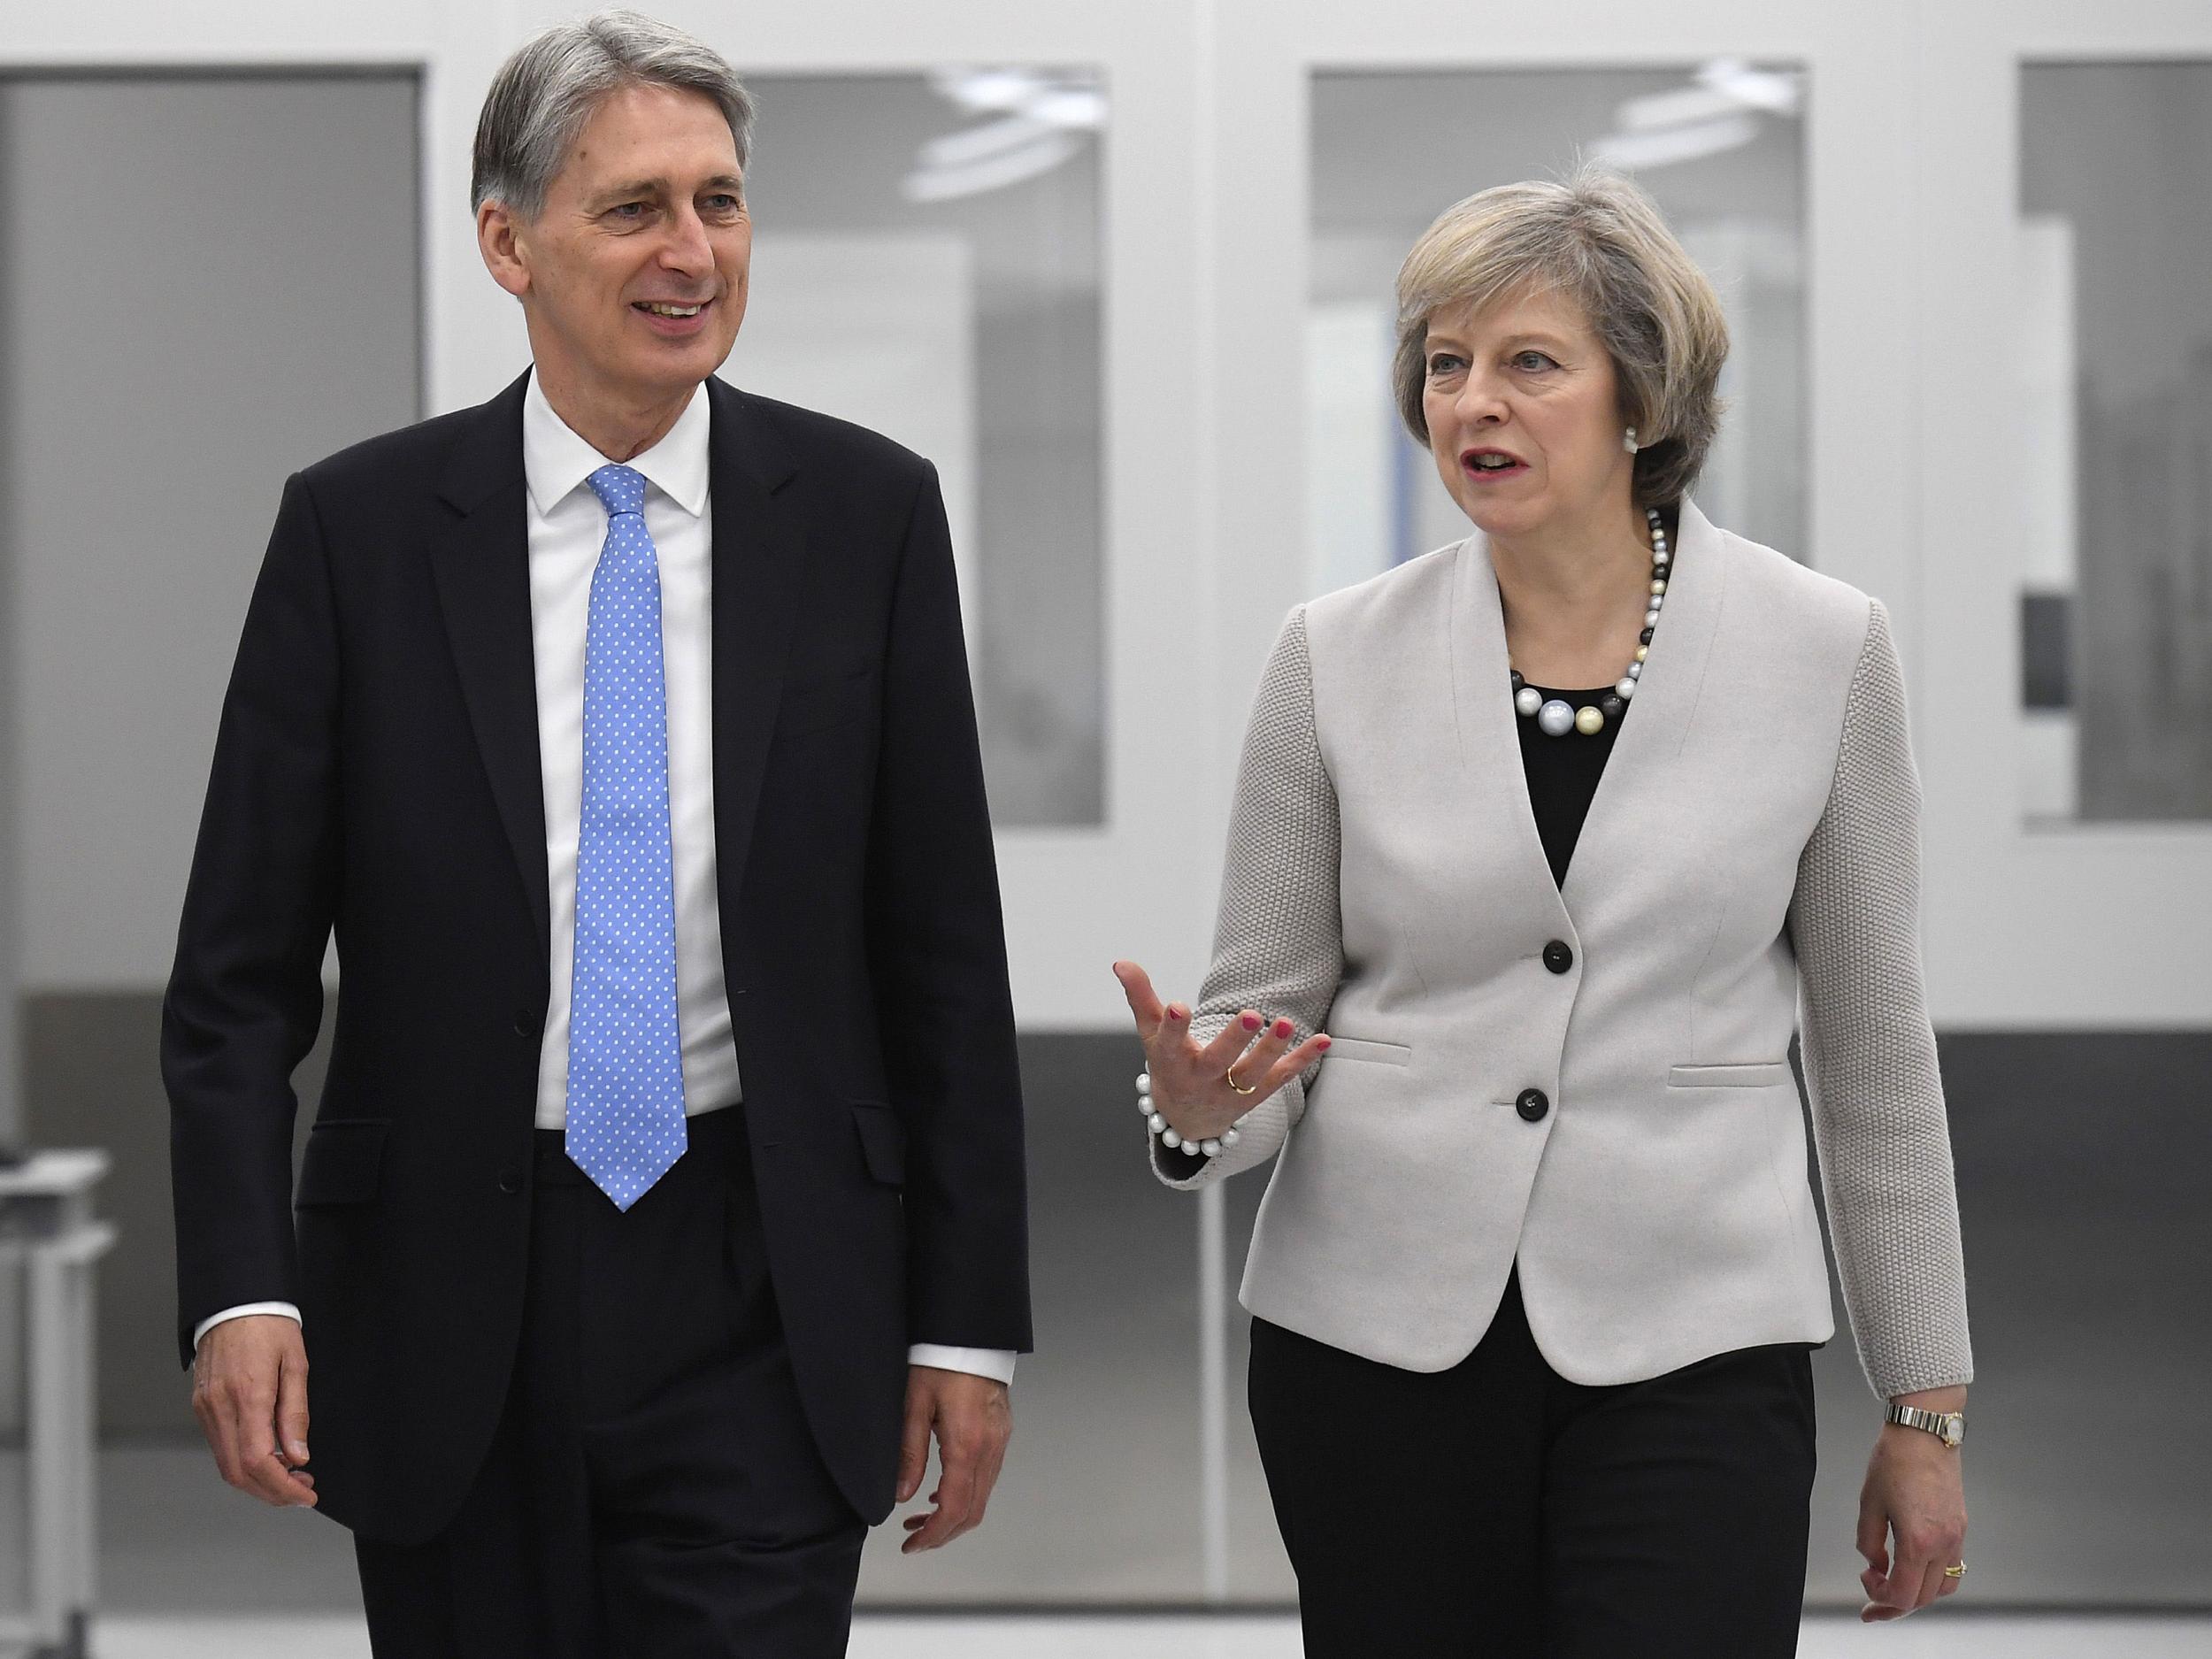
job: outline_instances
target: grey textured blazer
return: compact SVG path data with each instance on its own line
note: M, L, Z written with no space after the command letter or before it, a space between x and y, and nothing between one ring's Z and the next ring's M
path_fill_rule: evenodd
M1576 1382L1643 1379L1727 1349L1832 1336L1830 1293L1788 1042L1798 1028L1841 1279L1870 1380L1885 1395L1968 1381L1971 1370L1949 1141L1917 947L1918 801L1900 666L1879 602L1714 526L1686 502L1663 616L1561 889L1548 872L1524 781L1496 577L1480 534L1292 611L1273 650L1252 713L1237 787L1214 957L1193 1022L1202 1041L1249 1005L1335 1037L1330 1056L1248 1115L1240 1143L1185 1180L1157 1154L1161 1178L1194 1187L1275 1158L1240 1294L1251 1312L1333 1346L1416 1371L1449 1368L1482 1338L1517 1256L1529 1324L1548 1362ZM1555 939L1574 953L1564 974L1541 960ZM1533 1088L1549 1105L1532 1123L1514 1104Z

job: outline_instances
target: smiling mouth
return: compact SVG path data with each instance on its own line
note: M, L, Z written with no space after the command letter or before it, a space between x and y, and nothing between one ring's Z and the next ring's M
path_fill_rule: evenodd
M649 314L677 319L687 319L696 316L709 302L701 302L686 304L661 302L635 302L633 307Z
M1525 463L1512 456L1500 451L1486 450L1465 452L1460 458L1463 470L1477 474L1502 474L1526 469Z

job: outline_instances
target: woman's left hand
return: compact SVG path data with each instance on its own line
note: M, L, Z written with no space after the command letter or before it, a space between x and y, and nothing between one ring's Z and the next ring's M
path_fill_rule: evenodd
M1885 1424L1872 1454L1862 1494L1857 1547L1870 1564L1860 1578L1870 1600L1859 1617L1868 1623L1900 1618L1962 1587L1963 1576L1946 1576L1945 1569L1961 1564L1967 1522L1960 1451L1919 1429Z

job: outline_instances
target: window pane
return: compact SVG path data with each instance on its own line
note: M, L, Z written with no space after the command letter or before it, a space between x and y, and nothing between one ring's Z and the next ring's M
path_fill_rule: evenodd
M0 717L12 725L19 770L0 774L17 840L4 879L19 882L19 923L0 953L19 952L21 1056L1 1051L0 1098L21 1088L22 1112L7 1138L34 1145L106 1147L115 1164L95 1203L119 1221L119 1240L98 1266L98 1410L105 1431L138 1437L197 1436L175 1368L166 1103L153 1056L225 687L287 474L347 446L422 418L419 78L410 72L273 72L0 76ZM0 1437L19 1429L16 1332L0 1305ZM0 998L18 990L0 962ZM343 1571L343 1548L318 1557ZM22 1281L0 1271L0 1297Z
M757 223L752 298L726 376L744 388L863 423L926 455L939 468L955 540L995 821L1002 827L1098 825L1102 819L1102 407L1099 139L1106 109L1100 78L1082 69L850 76L764 74L748 79L761 109L749 194Z
M1310 304L1308 329L1310 592L1342 586L1464 535L1469 526L1436 477L1431 457L1399 428L1389 393L1395 271L1412 242L1446 206L1490 185L1564 174L1579 154L1613 161L1633 173L1656 199L1679 238L1717 283L1734 342L1721 387L1730 411L1695 495L1717 523L1805 558L1801 76L1725 59L1688 70L1324 73L1313 81Z
M2026 512L2023 601L2024 807L2032 820L2164 820L2212 818L2212 63L2034 65L2023 70L2016 407Z

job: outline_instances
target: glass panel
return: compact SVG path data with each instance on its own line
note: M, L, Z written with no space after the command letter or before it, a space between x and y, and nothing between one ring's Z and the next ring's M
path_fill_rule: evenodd
M2014 370L2025 538L2022 587L2023 809L2032 821L2199 819L2212 817L2212 291L2205 279L2212 265L2212 63L2044 65L2024 68L2021 94L2021 187Z
M1721 388L1731 411L1695 495L1716 522L1801 558L1807 557L1803 450L1802 76L1722 59L1689 71L1581 70L1317 73L1313 83L1310 305L1308 326L1309 591L1338 588L1466 534L1468 526L1421 449L1399 427L1389 393L1395 271L1413 241L1447 205L1491 185L1564 173L1579 154L1612 161L1635 173L1719 289L1734 342Z
M740 386L869 425L931 457L942 479L958 557L994 818L1001 827L1097 826L1103 821L1102 352L1100 137L1107 111L1101 77L1085 69L748 76L761 111L750 191L756 222L753 295L726 375ZM1118 1035L1025 1033L1022 1058L1027 1098L1055 1106L1029 1115L1031 1256L1038 1352L1022 1362L1015 1392L1018 1436L985 1527L941 1555L906 1557L897 1525L871 1534L860 1589L864 1603L1190 1601L1199 1595L1194 1204L1147 1178L1132 1140L1135 1045Z
M757 223L752 298L725 377L749 389L861 422L926 455L940 469L958 560L994 818L1000 827L1098 825L1103 820L1102 538L1099 133L1107 111L1100 77L1087 70L1024 70L851 76L764 74L748 79L761 108L750 194Z
M113 1167L93 1197L119 1235L96 1270L96 1411L104 1435L100 1525L109 1571L102 1609L161 1605L199 1612L359 1609L349 1545L333 1527L265 1529L214 1477L177 1371L166 1104L156 1061L161 1004L224 687L287 473L422 415L419 77L396 71L214 73L181 68L174 73L0 76L0 815L15 817L4 879L19 884L19 912L1 921L27 995L0 965L7 1024L19 1021L19 1049L0 1043L0 1096L20 1089L20 1119L0 1124L11 1142L106 1148ZM0 1609L20 1612L24 1587L22 1253L0 1263Z

